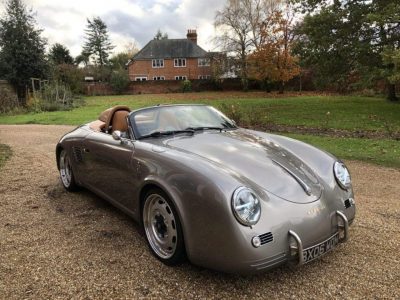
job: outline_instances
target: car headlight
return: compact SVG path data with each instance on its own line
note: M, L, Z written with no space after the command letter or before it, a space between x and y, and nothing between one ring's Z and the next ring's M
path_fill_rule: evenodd
M347 190L351 185L351 180L349 172L345 165L342 163L337 161L334 165L334 172L336 180L341 188Z
M233 212L237 220L243 225L250 226L255 225L259 221L261 213L261 205L260 201L253 191L245 187L239 187L234 191L232 198L232 206Z

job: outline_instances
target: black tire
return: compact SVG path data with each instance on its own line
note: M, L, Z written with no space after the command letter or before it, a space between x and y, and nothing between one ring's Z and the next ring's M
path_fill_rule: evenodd
M71 192L76 191L78 190L78 186L76 183L72 168L71 162L68 154L66 150L62 149L59 156L59 169L61 182L65 189Z
M151 189L146 194L142 203L142 224L145 234L147 243L153 255L166 265L171 266L181 263L185 257L185 253L184 240L181 223L173 202L169 198L161 189Z

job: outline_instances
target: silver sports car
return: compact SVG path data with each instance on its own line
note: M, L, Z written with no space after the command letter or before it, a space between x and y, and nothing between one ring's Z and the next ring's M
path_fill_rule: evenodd
M270 269L286 262L293 262L301 265L318 258L348 239L349 227L355 216L355 205L350 176L346 166L334 156L302 142L282 136L240 128L231 120L210 105L162 105L131 111L127 106L117 106L104 111L97 120L79 127L62 137L56 148L57 164L64 187L71 191L81 187L89 189L125 212L142 225L151 251L160 260L168 265L176 264L186 257L194 264L225 272L238 273L253 273Z

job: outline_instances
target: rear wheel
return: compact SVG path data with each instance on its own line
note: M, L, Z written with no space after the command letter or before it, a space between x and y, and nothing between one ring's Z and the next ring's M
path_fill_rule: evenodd
M152 252L159 260L168 265L176 265L182 261L184 257L184 245L182 229L180 221L172 202L161 190L153 189L146 194L143 206L142 215L142 219L147 241Z
M71 164L70 159L65 149L63 149L60 154L59 159L59 169L61 181L65 189L69 191L73 191L77 190L78 187L75 181L74 175L73 173Z

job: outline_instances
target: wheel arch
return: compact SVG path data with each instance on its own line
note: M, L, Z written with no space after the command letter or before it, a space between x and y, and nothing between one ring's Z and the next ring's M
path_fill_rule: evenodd
M144 205L145 197L148 192L153 189L157 189L163 192L168 198L172 202L174 209L178 215L179 221L181 225L181 231L183 242L183 252L185 257L187 257L188 241L186 237L188 236L186 233L187 228L186 223L183 217L182 210L180 203L176 199L179 197L176 195L174 196L170 191L161 184L159 182L151 180L146 182L141 188L139 194L139 218L140 218L139 222L140 226L144 229L143 218L143 209Z
M168 188L165 187L165 186L158 182L153 180L147 180L140 189L139 196L139 208L140 222L142 225L142 213L145 197L148 192L152 189L158 189L165 193L171 201L173 204L178 214L178 216L183 226L183 221L179 203L178 204L176 200L177 196L170 192Z
M58 171L60 168L60 164L59 160L61 152L64 148L63 147L61 144L57 144L56 149L56 160Z

